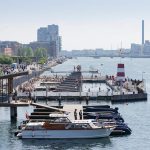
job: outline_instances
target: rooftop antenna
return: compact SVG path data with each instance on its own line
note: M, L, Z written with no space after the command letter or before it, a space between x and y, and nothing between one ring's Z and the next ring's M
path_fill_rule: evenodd
M142 20L142 38L141 51L141 57L143 55L143 51L144 43L144 20Z

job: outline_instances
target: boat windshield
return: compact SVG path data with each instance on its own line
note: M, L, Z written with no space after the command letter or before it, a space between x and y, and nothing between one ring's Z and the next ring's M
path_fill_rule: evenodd
M90 125L85 123L83 124L71 123L73 124L68 124L66 127L66 129L91 129L91 126Z

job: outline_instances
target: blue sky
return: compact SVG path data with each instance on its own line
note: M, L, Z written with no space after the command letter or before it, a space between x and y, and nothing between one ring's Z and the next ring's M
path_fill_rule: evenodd
M122 47L130 48L130 43L141 43L141 20L144 19L145 21L145 39L150 39L150 16L150 0L140 0L142 1L134 0L25 0L5 0L0 2L0 40L14 40L24 43L28 43L32 41L36 41L36 33L38 28L50 24L58 24L60 29L60 34L62 37L62 45L63 49L69 50L76 49L88 49L93 48L115 49L120 48L122 40Z

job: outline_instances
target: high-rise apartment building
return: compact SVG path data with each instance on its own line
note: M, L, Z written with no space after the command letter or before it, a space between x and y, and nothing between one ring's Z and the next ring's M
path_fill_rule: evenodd
M42 27L38 29L37 34L37 41L39 42L43 42L47 41L47 28Z
M61 51L61 39L59 35L59 29L58 25L51 24L53 25L49 25L46 27L42 27L38 29L37 34L37 41L40 42L48 42L50 44L50 48L48 54L54 56L52 57L56 57L58 56L60 51Z

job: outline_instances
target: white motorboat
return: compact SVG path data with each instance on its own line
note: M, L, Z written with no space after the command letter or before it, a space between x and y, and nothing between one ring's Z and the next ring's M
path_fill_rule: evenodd
M24 126L22 127L21 132L16 135L19 137L25 139L31 138L34 139L53 139L80 138L95 138L108 137L111 133L114 128L113 126L106 126L99 122L95 120L90 119L84 120L69 120L68 115L64 114L50 114L50 118L52 119L45 121L29 122Z

